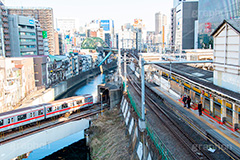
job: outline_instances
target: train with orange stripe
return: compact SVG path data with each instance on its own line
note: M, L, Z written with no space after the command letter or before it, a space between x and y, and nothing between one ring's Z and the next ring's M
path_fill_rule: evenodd
M71 113L81 108L84 108L92 105L93 103L93 99L92 95L88 94L83 95L71 97L51 102L23 108L21 108L14 110L6 112L0 113L0 132L2 132L31 124L35 124L40 121L65 114L66 113Z

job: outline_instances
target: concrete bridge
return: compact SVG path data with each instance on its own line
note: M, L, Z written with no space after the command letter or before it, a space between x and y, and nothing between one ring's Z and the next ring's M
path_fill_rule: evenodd
M69 136L78 132L83 131L88 128L89 128L89 120L85 119L81 119L81 120L72 121L59 126L54 127L49 129L46 129L40 132L34 133L36 134L27 135L22 138L17 139L1 145L0 148L0 158L1 160L5 160L12 159L18 156L34 150L41 147L51 144L53 142Z

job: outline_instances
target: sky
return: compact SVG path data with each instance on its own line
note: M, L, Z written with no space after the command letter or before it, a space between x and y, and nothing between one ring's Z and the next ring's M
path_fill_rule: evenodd
M126 23L133 23L135 18L139 18L143 20L143 24L145 24L148 31L154 31L155 25L155 13L159 12L166 14L168 17L168 25L170 22L170 12L173 5L173 0L122 0L118 1L112 0L5 0L5 6L19 6L30 7L34 6L45 7L49 7L53 8L54 16L54 21L56 17L57 18L64 18L68 17L71 18L75 18L79 20L79 25L83 25L90 22L91 20L98 19L113 19L115 24L115 28L119 30L120 26Z

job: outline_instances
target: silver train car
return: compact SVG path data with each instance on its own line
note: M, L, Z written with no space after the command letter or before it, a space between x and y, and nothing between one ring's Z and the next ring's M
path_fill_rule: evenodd
M14 110L2 113L0 113L0 132L1 132L16 128L30 124L35 123L39 121L67 113L68 112L70 113L82 108L89 106L93 104L93 99L92 95L88 94L83 95L71 97L47 103L27 107Z

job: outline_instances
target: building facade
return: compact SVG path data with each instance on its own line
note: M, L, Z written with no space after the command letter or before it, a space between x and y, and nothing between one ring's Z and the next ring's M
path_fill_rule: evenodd
M170 32L170 44L171 50L174 50L175 46L175 42L176 32L176 8L172 8L171 11L171 17Z
M39 21L41 25L43 30L47 32L49 53L53 55L55 53L54 38L54 31L53 14L53 9L51 8L32 8L22 7L18 8L14 7L7 7L8 11L8 13L13 15L29 16L34 18Z
M11 110L25 97L30 93L35 90L35 82L34 75L33 62L33 58L2 58L4 57L0 58L0 74L4 76L2 77L1 75L0 81L4 83L0 83L0 88L5 89L0 91L0 110L1 112ZM4 87L1 85L4 84Z
M225 20L220 25L213 33L212 35L214 38L214 84L227 89L240 93L240 47L239 49L240 43L240 20Z
M185 1L183 2L178 4L178 5L176 8L176 24L175 43L175 48L176 50L189 49L194 49L194 38L195 22L198 18L198 2L192 1Z
M56 21L56 27L61 33L70 32L74 32L76 28L76 20L72 18L57 18Z
M18 57L28 55L37 55L37 45L35 20L33 18L29 17L14 15L9 15L8 20L9 18L9 28L10 32L11 52L11 57Z
M8 13L6 7L3 5L0 6L1 14L1 25L0 30L1 34L2 50L3 51L2 55L7 56L9 56L11 54L10 39L9 31L8 18Z
M37 55L44 55L44 48L43 37L43 33L42 33L43 31L39 22L37 21L35 21L36 35L37 49Z
M222 1L216 0L201 0L199 1L199 5L198 12L199 12L198 17L198 48L213 48L213 39L210 35L224 19L239 19L240 17L240 0L220 0Z

